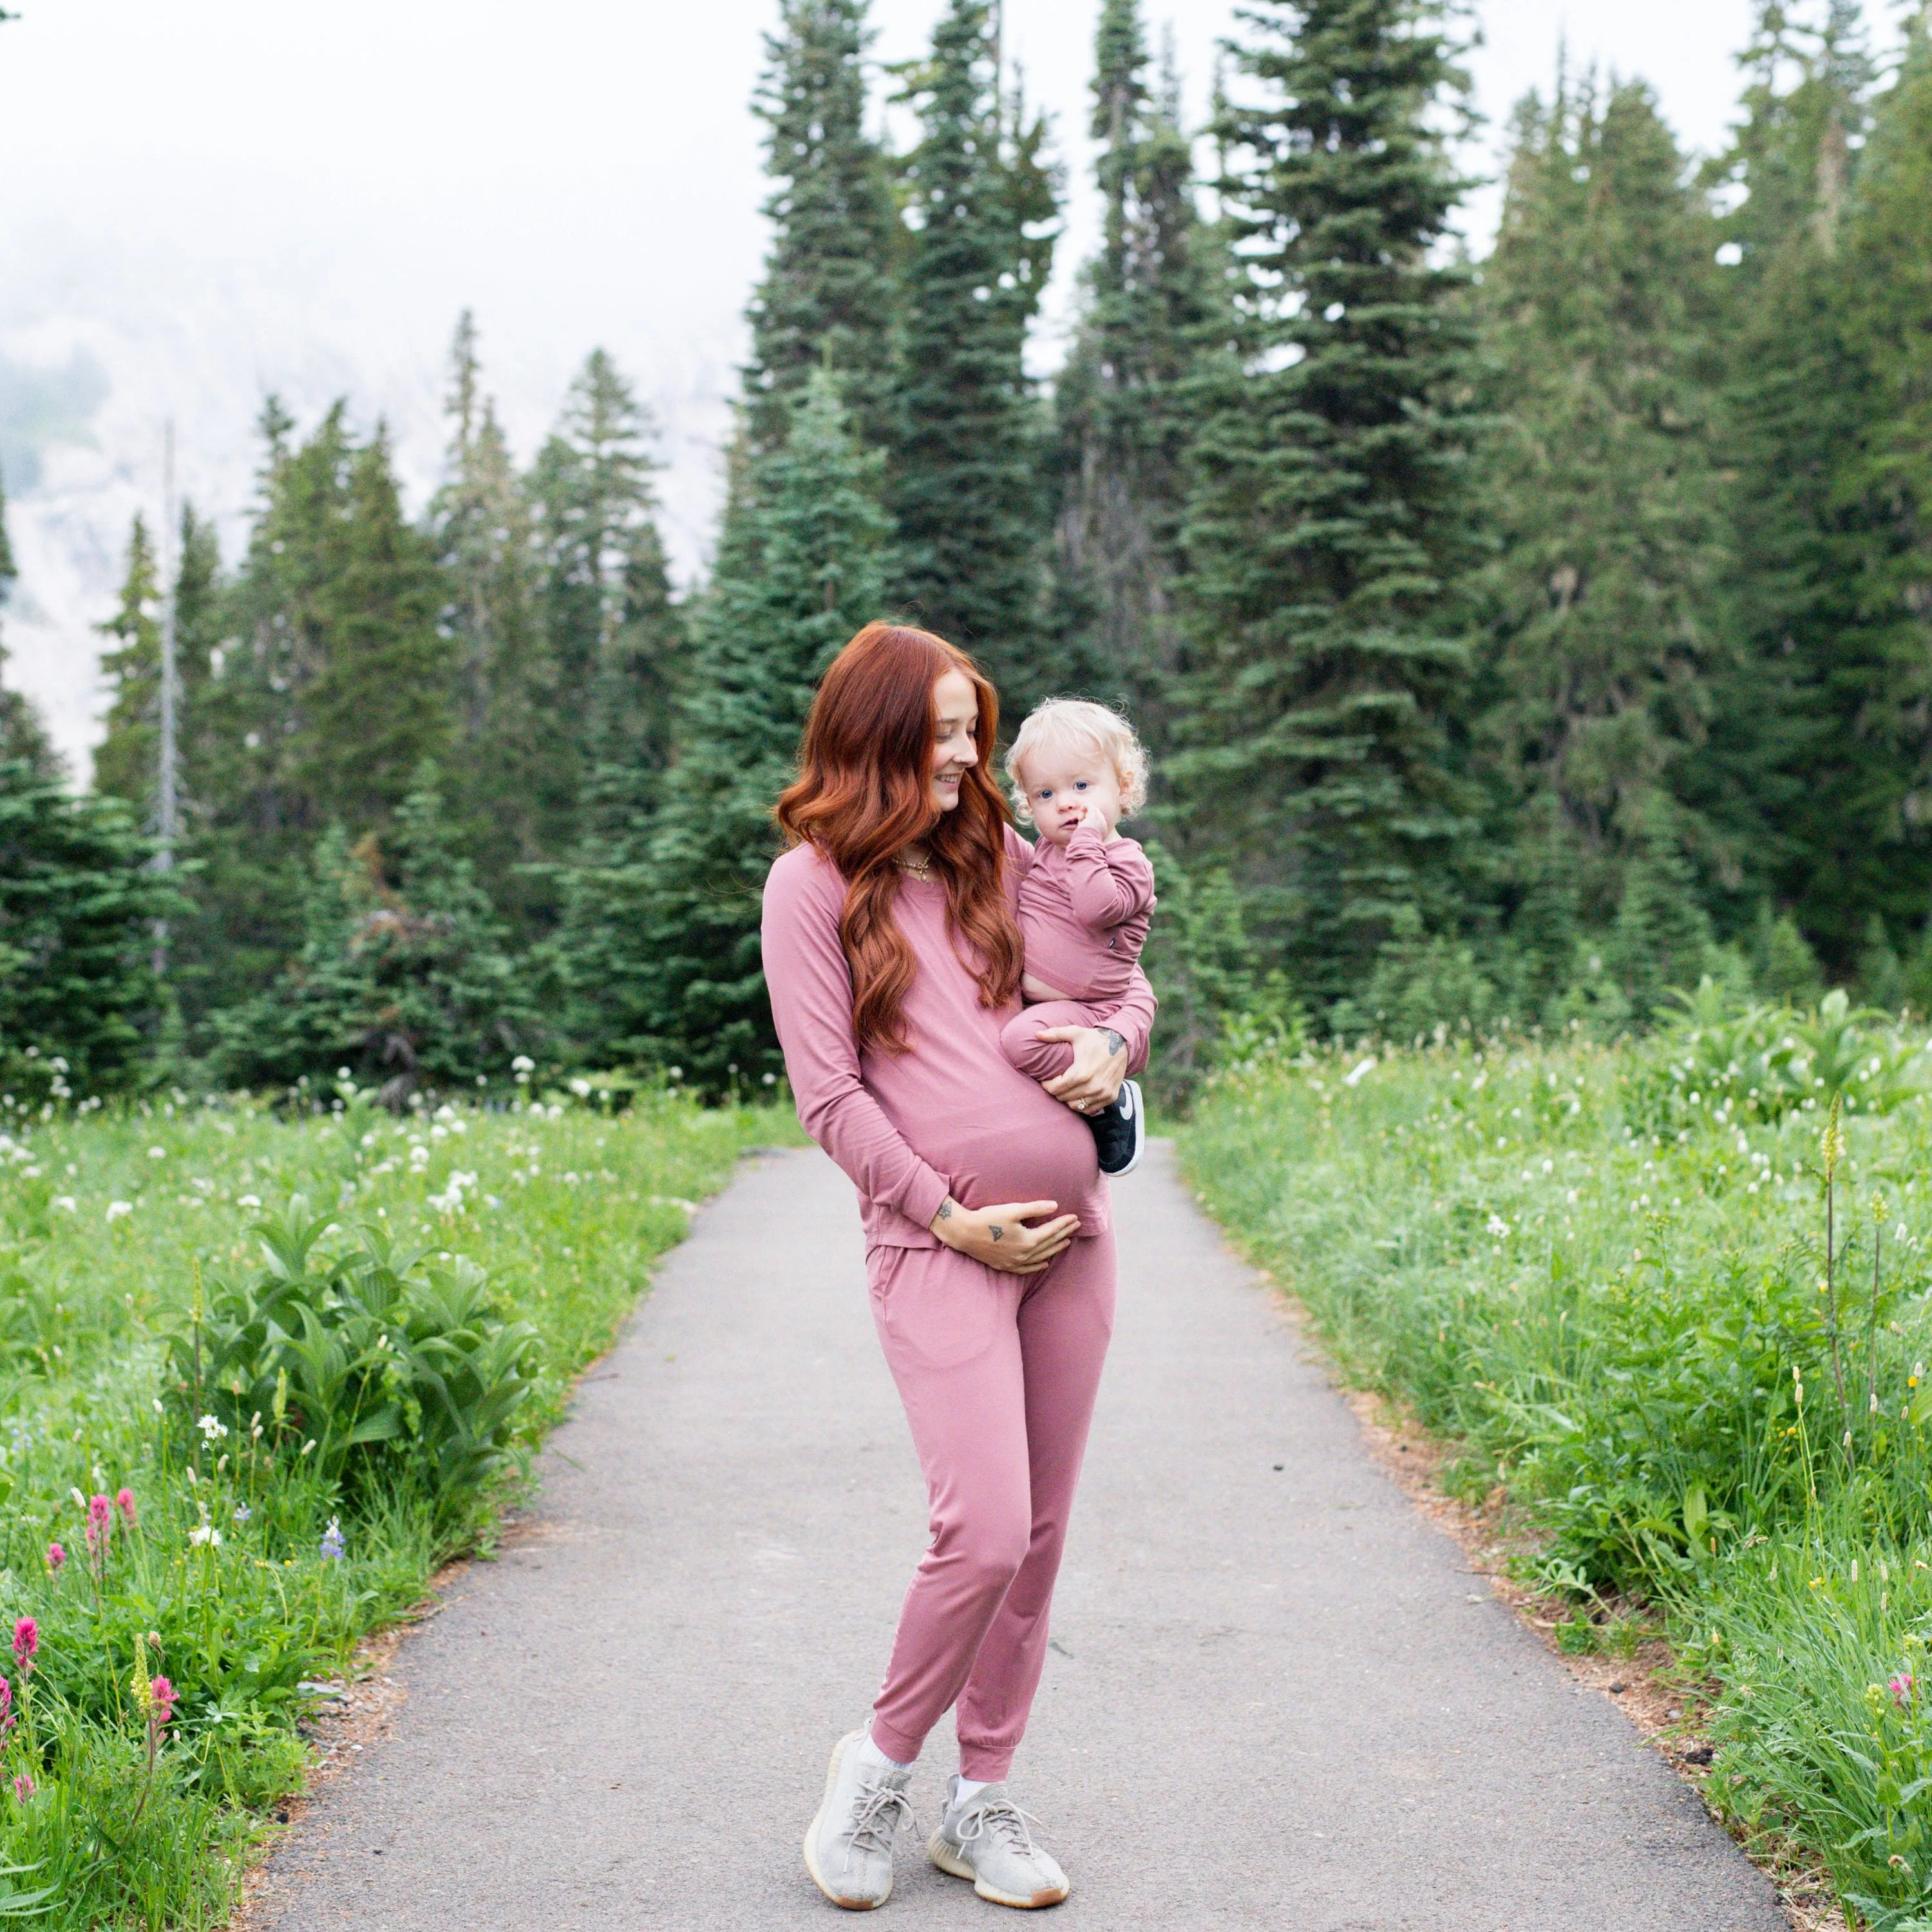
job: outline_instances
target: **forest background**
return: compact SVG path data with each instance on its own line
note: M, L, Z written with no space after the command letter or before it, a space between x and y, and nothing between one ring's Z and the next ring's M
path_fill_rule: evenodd
M702 587L674 596L656 518L651 425L623 371L592 352L534 464L518 469L493 410L470 318L452 346L446 476L424 517L405 514L385 431L358 436L346 400L309 425L265 406L259 496L244 554L227 561L193 506L166 530L136 522L105 663L112 701L89 794L74 795L28 703L0 697L0 1078L23 1095L182 1080L268 1087L354 1072L406 1091L506 1078L512 1060L644 1070L713 1091L777 1076L755 940L770 821L817 674L852 631L882 610L931 625L976 652L1016 717L1048 692L1080 691L1122 705L1151 743L1162 907L1149 962L1165 1001L1161 1077L1178 1098L1247 1016L1341 1033L1641 1027L1699 978L1798 1000L1834 981L1883 1005L1932 1006L1932 563L1924 509L1932 483L1932 28L1919 8L1882 64L1855 0L1759 5L1729 150L1694 163L1641 82L1565 72L1514 116L1498 242L1479 263L1459 249L1461 12L1422 0L1264 0L1244 16L1200 128L1129 0L1102 8L1093 88L1102 222L1070 357L1051 384L1029 380L1025 356L1070 186L999 53L987 0L950 0L923 60L873 71L862 0L784 0L758 105L769 131L770 253L756 295L716 565ZM180 822L167 868L156 864L161 632L172 621L179 660ZM869 131L882 88L916 120L917 140L890 152Z

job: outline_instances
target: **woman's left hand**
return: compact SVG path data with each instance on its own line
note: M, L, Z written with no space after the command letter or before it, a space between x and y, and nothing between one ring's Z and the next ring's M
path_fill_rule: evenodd
M1036 1037L1044 1041L1070 1041L1075 1048L1072 1064L1064 1074L1042 1084L1046 1092L1084 1115L1096 1114L1112 1103L1126 1076L1130 1053L1124 1043L1116 1049L1113 1043L1118 1036L1105 1029L1082 1027L1060 1027L1042 1029Z

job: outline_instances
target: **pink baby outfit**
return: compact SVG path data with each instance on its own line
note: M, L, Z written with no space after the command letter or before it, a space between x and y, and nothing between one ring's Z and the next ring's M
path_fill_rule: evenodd
M1038 1040L1042 1028L1114 1024L1118 1004L1135 982L1156 896L1152 864L1138 842L1121 837L1109 842L1096 827L1082 826L1062 848L1043 838L1034 846L1034 864L1021 885L1018 909L1028 975L1057 988L1065 998L1028 1006L1002 1032L1002 1051L1015 1068L1036 1082L1054 1078L1070 1066L1073 1048L1067 1042Z
M1107 1196L1087 1124L1008 1064L999 1040L1018 1002L988 1010L946 929L944 886L902 876L895 916L919 961L905 1007L909 1051L858 1052L851 1034L851 975L838 937L845 881L814 848L802 845L776 861L765 888L763 956L772 1010L802 1124L858 1186L874 1322L905 1409L928 1490L931 1542L908 1588L872 1730L879 1747L901 1762L916 1758L928 1731L955 1702L965 1774L988 1781L1004 1778L1022 1736L1044 1660L1049 1604L1112 1320L1115 1271ZM928 1227L948 1193L970 1207L1050 1198L1082 1217L1082 1232L1040 1276L1000 1274L940 1245ZM1112 1022L1143 1061L1155 1003L1143 977L1134 973ZM1003 883L1016 900L1034 854L1010 830Z

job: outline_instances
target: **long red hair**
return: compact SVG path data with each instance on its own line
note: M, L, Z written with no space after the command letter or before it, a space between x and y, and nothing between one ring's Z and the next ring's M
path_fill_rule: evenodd
M798 779L778 799L774 814L791 843L810 842L836 866L848 883L840 938L854 978L854 1034L859 1047L907 1050L903 1005L916 973L916 956L892 915L902 882L895 858L911 842L923 841L947 892L947 926L956 944L963 935L984 1006L998 1007L1017 992L1022 969L1022 940L1003 886L1007 806L988 770L998 728L998 694L970 657L926 631L875 621L863 628L841 651L820 682L806 728ZM958 805L944 812L931 801L934 685L956 670L969 679L976 694L979 760L963 775Z

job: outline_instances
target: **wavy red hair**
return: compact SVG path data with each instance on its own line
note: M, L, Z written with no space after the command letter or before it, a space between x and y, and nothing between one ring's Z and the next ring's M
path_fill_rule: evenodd
M774 815L792 843L810 842L836 866L848 884L840 938L854 977L854 1036L861 1049L908 1050L903 1007L916 972L916 958L892 915L902 883L896 857L911 842L923 841L947 891L947 926L956 944L963 935L984 1006L997 1008L1015 996L1022 971L1022 941L1003 885L1008 807L988 770L998 728L998 700L993 687L964 652L925 630L874 621L853 637L824 674L806 724L798 778L778 799ZM931 801L934 687L941 676L956 670L970 680L976 694L979 761L963 776L958 805L944 812Z

